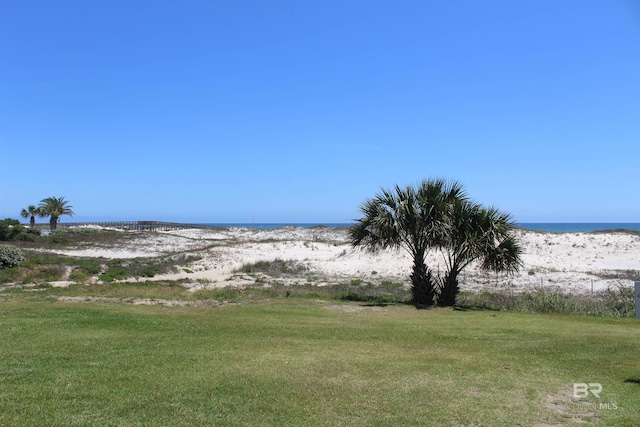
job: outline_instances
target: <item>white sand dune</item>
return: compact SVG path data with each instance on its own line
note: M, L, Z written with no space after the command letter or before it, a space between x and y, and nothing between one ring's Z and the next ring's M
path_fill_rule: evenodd
M385 250L374 254L350 247L346 229L318 227L314 228L286 227L275 229L253 229L232 227L217 229L191 229L154 233L137 233L136 237L118 247L101 247L58 250L57 252L77 256L119 258L154 257L174 253L195 253L203 258L184 267L181 273L157 276L153 279L191 279L195 289L205 286L243 285L253 282L254 278L233 273L243 264L277 259L298 261L304 264L319 284L344 282L354 279L375 283L385 280L408 282L412 260L404 250ZM506 287L516 289L535 287L558 287L575 292L590 292L617 286L632 286L631 278L640 274L640 235L621 232L593 233L546 233L518 230L518 236L524 248L524 266L519 273L509 276L485 273L472 264L462 273L461 282L463 289ZM438 272L444 270L441 254L434 252L428 255L428 265Z

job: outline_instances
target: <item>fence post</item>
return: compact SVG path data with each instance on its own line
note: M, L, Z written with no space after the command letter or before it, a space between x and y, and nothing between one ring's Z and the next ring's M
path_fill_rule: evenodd
M636 319L640 319L640 282L636 282Z

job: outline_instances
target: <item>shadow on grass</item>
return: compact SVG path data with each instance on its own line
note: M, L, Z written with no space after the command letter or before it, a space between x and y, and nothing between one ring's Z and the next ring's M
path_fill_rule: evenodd
M472 311L474 312L481 311L496 312L501 310L497 308L488 307L470 306L457 306L457 305L452 307L454 311L464 311L462 312Z

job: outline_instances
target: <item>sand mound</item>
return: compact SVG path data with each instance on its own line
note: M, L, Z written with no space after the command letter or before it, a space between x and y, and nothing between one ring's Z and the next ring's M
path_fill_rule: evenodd
M152 233L138 233L135 238L115 247L100 247L54 250L58 253L76 256L118 258L155 257L175 253L195 253L203 258L184 267L181 273L159 276L154 279L187 279L210 286L245 285L255 278L239 275L233 272L245 264L278 259L296 261L304 265L309 273L321 284L356 279L375 283L384 280L407 282L412 260L403 250L385 250L372 254L349 246L346 228L317 227L313 228L289 227L274 229L255 229L230 227L215 229L190 229ZM556 286L573 291L588 292L618 285L629 286L640 271L640 234L620 232L596 233L545 233L521 230L517 232L524 248L524 268L518 273L509 277L486 273L471 265L462 273L461 282L462 288L473 289L499 287L522 288ZM427 262L434 270L445 270L441 254L434 252L429 254Z

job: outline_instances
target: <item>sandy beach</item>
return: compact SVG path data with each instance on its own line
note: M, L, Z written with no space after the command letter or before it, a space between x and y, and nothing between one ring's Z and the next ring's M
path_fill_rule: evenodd
M245 286L256 282L258 276L238 273L237 269L245 264L278 259L296 261L307 267L305 277L290 277L282 280L291 285L312 282L321 286L360 280L364 283L376 284L386 280L408 284L412 260L404 250L384 250L374 254L349 246L346 228L317 227L313 228L285 227L274 229L231 228L191 229L151 233L139 232L125 243L112 248L107 246L68 248L53 251L61 254L111 259L123 259L153 257L175 254L196 255L199 260L181 265L179 272L139 280L182 280L194 290L206 287ZM560 288L567 291L587 293L620 286L631 286L640 273L640 235L625 232L587 233L546 233L520 230L518 236L524 248L523 261L525 266L517 273L510 276L484 272L472 264L461 274L461 289L500 289ZM431 252L426 260L435 271L442 271L444 265L441 253Z

